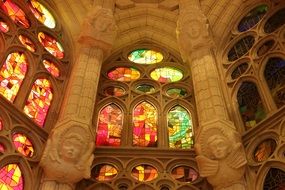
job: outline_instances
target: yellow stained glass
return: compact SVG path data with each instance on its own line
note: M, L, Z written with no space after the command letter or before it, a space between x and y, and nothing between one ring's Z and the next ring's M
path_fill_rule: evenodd
M92 178L93 178L99 181L109 181L113 179L117 176L118 172L116 168L114 166L106 164L101 164L97 165L92 169L91 174Z
M18 165L16 164L8 164L0 169L0 190L23 190L24 186L24 181L22 175L22 173Z
M162 83L176 82L180 81L183 77L183 72L178 69L171 67L164 67L162 68L158 68L152 71L150 75L152 79Z
M153 50L145 49L139 49L130 53L128 57L129 60L135 63L142 64L154 64L162 61L163 59L163 55L159 52Z
M157 169L149 165L145 164L141 165L139 165L133 168L132 171L132 177L133 177L137 180L143 182L151 181L157 178L158 177L158 173Z

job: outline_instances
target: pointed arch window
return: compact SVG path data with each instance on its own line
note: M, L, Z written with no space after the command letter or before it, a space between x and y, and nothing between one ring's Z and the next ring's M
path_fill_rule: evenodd
M264 184L263 190L282 190L285 188L285 172L282 170L275 168L271 168L268 172L265 179Z
M22 173L18 164L8 164L0 169L0 189L4 189L11 190L9 189L16 190L23 190L24 186L24 182L23 178Z

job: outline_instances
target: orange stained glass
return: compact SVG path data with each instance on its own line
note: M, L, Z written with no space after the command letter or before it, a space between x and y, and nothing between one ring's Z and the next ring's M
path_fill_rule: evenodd
M56 22L55 24L55 20L53 16L48 10L47 8L42 5L42 4L35 0L29 0L29 5L30 9L34 15L38 20L40 22L46 26L47 27L52 29L55 28Z
M125 95L126 92L124 88L117 86L111 86L104 89L104 94L108 96L114 96L119 97Z
M132 67L118 67L108 72L108 75L109 79L117 81L128 82L136 80L140 77L140 72L136 69Z
M3 128L3 123L1 117L0 120L0 132Z
M131 173L134 178L139 181L144 182L151 181L157 178L158 174L158 173L157 169L151 166L146 164L141 164L143 165L139 165L133 168Z
M4 1L3 0L0 2L1 8L15 23L22 25L25 28L29 28L30 26L30 24L25 14L22 9L19 8L12 0L8 0Z
M175 167L171 172L171 176L175 179L181 182L192 182L198 179L199 175L197 171L194 169L188 166L177 166L179 167Z
M5 149L4 145L1 143L0 144L0 153L4 153Z
M35 52L36 48L35 49L35 44L27 37L23 35L19 35L18 37L20 41L29 51L34 52Z
M43 60L44 67L48 70L47 71L55 77L59 77L60 76L60 72L59 70L54 63L48 60Z
M15 148L16 146L17 151L24 155L24 156L28 157L32 157L34 154L34 149L32 143L24 134L20 133L15 133L13 136L13 141Z
M24 181L22 175L22 173L18 164L8 164L0 169L0 190L23 190L24 186Z
M47 51L54 56L59 59L62 59L64 56L64 51L61 45L56 39L49 35L45 33L39 31L38 38L40 42Z
M25 55L22 53L16 52L8 55L8 56L0 71L0 94L2 95L11 102L13 102L16 96L27 71L27 61Z
M34 83L31 91L23 111L39 125L43 127L45 119L49 109L53 96L51 85L49 80L45 79L37 79Z
M155 107L150 104L146 102L142 102L135 107L133 113L133 145L135 146L148 147L155 147L157 144L157 111Z
M100 164L98 165L97 165L92 169L91 174L92 178L94 178L99 181L109 181L116 177L118 173L117 169L114 166L106 164Z
M0 30L5 33L9 31L9 27L6 22L0 21Z

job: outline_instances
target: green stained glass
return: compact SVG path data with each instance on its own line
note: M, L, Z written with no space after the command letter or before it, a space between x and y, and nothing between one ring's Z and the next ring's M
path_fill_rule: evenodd
M109 79L117 81L127 82L137 80L140 76L140 72L136 69L132 67L118 67L108 72L108 75Z
M161 68L158 68L152 71L150 75L152 79L162 83L176 82L181 80L183 77L183 72L178 69L171 67L165 67Z
M168 114L168 122L169 142L169 147L172 148L181 148L186 149L184 148L189 148L193 145L193 141L192 136L193 138L192 120L187 110L182 107L177 105L170 110Z
M141 84L143 85L140 85L136 87L136 91L140 93L150 94L155 92L155 88L151 85L145 84Z
M108 86L105 90L104 88L104 94L108 96L117 96L115 97L123 96L126 92L123 88L119 87L115 87L111 86L109 88Z
M163 59L163 55L159 52L153 51L155 50L143 49L139 49L130 53L128 57L129 60L135 63L142 64L154 64L162 61Z
M187 90L183 88L171 88L166 91L167 95L173 98L184 97L188 95L187 92Z

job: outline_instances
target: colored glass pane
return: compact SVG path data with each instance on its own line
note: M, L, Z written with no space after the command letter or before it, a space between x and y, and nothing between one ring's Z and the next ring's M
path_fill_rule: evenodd
M132 67L118 67L108 72L108 77L112 80L120 81L125 82L133 81L138 79L140 76L140 72L136 69Z
M183 77L183 72L178 69L170 67L166 67L162 68L158 68L152 71L150 75L152 79L162 83L176 82L181 80Z
M24 183L21 170L17 164L8 164L0 169L0 189L3 190L23 190L24 186Z
M98 118L98 125L97 132L96 145L99 146L120 146L121 140L121 132L123 124L123 114L121 110L117 105L113 104L110 104L106 106L100 111Z
M240 22L238 26L238 30L241 32L247 31L253 27L261 20L268 10L268 6L266 5L261 5L251 10Z
M175 179L181 182L191 182L195 181L198 177L199 176L197 171L194 169L190 167L186 166L177 166L179 167L175 167L171 172L171 176Z
M150 94L155 92L155 88L151 85L145 84L141 84L143 85L140 85L136 87L136 91L140 93Z
M40 42L47 51L54 56L59 59L62 59L64 56L64 51L60 43L55 39L51 36L46 34L47 33L39 32L38 37L38 38Z
M265 178L263 190L284 190L285 188L285 172L282 170L275 168L271 168L268 172Z
M37 79L34 83L31 91L25 106L24 108L24 112L38 124L38 125L43 126L50 105L53 97L51 86L50 82L46 79Z
M230 50L228 53L228 60L230 61L234 61L246 54L251 48L253 45L255 41L254 37L252 36L247 36L241 39L236 43L234 45Z
M29 28L30 26L30 24L25 14L16 4L11 1L13 0L9 0L3 1L3 0L0 2L1 8L14 22L23 26L26 28Z
M13 102L17 94L22 82L25 77L25 76L27 69L27 61L25 55L21 53L17 52L16 52L8 55L8 56L0 71L0 94L10 101Z
M19 133L15 133L13 136L13 141L14 145L18 151L19 152L22 154L27 157L32 157L34 154L34 149L32 144L30 140L23 134Z
M19 37L18 37L20 41L29 51L34 52L35 52L36 49L34 43L27 37L23 35L19 35Z
M4 153L5 149L4 145L1 143L0 144L0 153Z
M172 148L189 148L193 145L193 141L192 137L193 137L192 123L191 118L187 110L180 106L174 106L168 113L168 122L169 142L169 147Z
M157 178L158 176L158 171L153 167L149 165L143 164L141 165L139 165L133 168L131 173L132 177L133 177L137 180L143 182L151 181Z
M92 169L91 174L92 178L93 178L99 181L109 181L113 179L117 176L118 172L116 168L114 166L106 164L101 164L97 165Z
M188 95L187 92L187 90L183 88L171 88L167 90L166 93L167 95L173 98L184 97Z
M0 21L0 30L5 33L9 31L9 27L6 22Z
M128 57L129 60L135 63L144 64L154 64L162 61L163 59L163 55L159 52L153 51L155 50L143 49L139 49L130 53Z
M48 60L43 60L44 67L48 70L47 71L55 77L59 77L60 73L58 68L57 68L55 64Z
M51 13L49 12L47 8L42 5L42 4L35 0L29 0L29 5L30 9L39 22L40 22L49 28L55 28L56 22L55 24L55 20Z
M0 131L3 130L3 123L1 117L0 120Z
M110 96L117 96L115 97L123 96L125 94L125 90L123 88L119 87L110 86L112 87L107 87L104 91L105 95Z
M274 151L276 147L276 142L272 139L269 139L265 140L259 144L256 148L254 152L254 157L255 161L260 162L267 160L272 154Z
M235 68L231 75L231 77L233 80L236 79L242 75L248 68L248 63L243 63L241 64Z
M137 146L148 147L155 147L157 144L157 111L154 106L146 102L142 102L134 108L133 115L133 145Z
M278 11L272 16L267 20L264 26L264 31L267 33L271 33L275 31L281 27L281 26L285 24L285 8L282 9Z
M273 40L269 40L267 41L261 45L257 51L257 55L259 56L263 56L265 54L269 52L275 43L275 41Z

